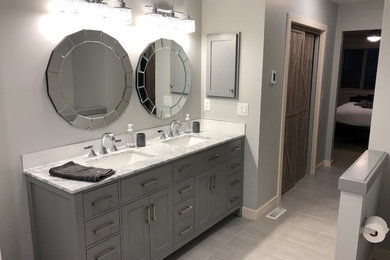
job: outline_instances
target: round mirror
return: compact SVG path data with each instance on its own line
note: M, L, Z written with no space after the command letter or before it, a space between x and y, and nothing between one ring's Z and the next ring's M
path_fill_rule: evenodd
M150 114L159 118L170 118L179 112L183 107L188 97L191 86L191 74L190 63L186 54L180 45L172 40L164 39L160 39L150 44L149 44L140 57L137 68L137 77L136 84L138 97L141 103Z
M57 112L67 121L73 126L86 129L95 129L104 127L117 120L127 107L131 96L132 69L129 58L126 52L117 40L101 31L83 30L66 37L63 41L59 43L52 53L47 70L47 74L48 94Z

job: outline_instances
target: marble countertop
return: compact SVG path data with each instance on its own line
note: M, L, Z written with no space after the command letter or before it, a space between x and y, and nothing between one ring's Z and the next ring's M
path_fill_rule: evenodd
M48 173L50 168L63 164L69 161L73 161L83 165L87 165L89 160L104 157L100 155L92 159L84 155L57 161L53 163L49 163L35 167L24 169L25 175L50 185L68 193L74 194L109 183L115 180L140 172L144 171L162 164L167 163L180 158L223 143L245 136L245 124L208 120L202 120L201 124L202 128L200 133L182 134L175 138L179 138L186 135L203 138L203 142L192 145L188 147L182 147L163 142L172 138L161 140L159 137L147 140L146 147L138 148L123 148L116 152L103 156L106 157L111 155L124 153L132 151L150 156L150 158L127 165L121 168L113 169L117 172L110 177L102 181L97 183L69 180L52 176ZM38 154L31 156L31 153L28 157L38 157Z

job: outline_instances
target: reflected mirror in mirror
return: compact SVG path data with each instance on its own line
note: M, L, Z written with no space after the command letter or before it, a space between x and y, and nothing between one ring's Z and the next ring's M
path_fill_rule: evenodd
M172 40L164 39L160 39L148 45L148 46L142 54L138 63L137 70L137 81L136 83L138 96L141 103L150 114L159 118L170 118L179 112L183 107L188 97L191 86L191 72L189 60L186 54L180 45Z
M47 73L48 92L55 108L60 115L73 126L86 129L95 129L107 126L116 120L124 111L130 101L132 76L132 70L129 58L126 52L117 40L101 31L83 30L68 36L54 49L48 66Z

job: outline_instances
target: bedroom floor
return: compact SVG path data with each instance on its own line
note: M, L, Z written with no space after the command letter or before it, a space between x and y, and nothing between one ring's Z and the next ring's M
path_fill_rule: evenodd
M259 260L286 260L295 259L303 260L307 259L326 260L334 259L335 244L337 232L337 224L339 200L339 192L337 188L338 178L358 157L361 153L342 150L337 150L335 154L336 161L332 167L320 169L316 176L307 175L295 184L296 185L283 195L281 207L286 208L287 212L277 220L273 220L263 217L255 222L247 219L233 216L227 218L166 259L171 260L175 259L188 260Z

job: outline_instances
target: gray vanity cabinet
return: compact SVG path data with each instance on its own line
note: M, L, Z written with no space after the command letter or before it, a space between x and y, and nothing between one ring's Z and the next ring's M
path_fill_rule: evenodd
M171 249L172 245L172 188L167 188L151 195L145 198L141 199L122 207L122 224L123 228L122 232L123 242L122 240L123 260L140 260L153 259Z
M240 212L242 205L243 155L243 137L155 167L151 169L74 194L70 194L57 188L28 176L27 179L35 255L36 260L160 260L172 253L230 214Z

